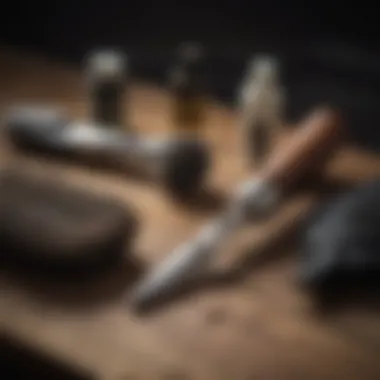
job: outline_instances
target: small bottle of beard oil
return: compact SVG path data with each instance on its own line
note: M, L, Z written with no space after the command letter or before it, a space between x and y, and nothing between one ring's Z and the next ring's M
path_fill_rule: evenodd
M186 43L179 48L176 64L169 70L169 87L172 93L172 118L176 130L190 133L199 131L203 116L203 108L201 72L201 65L203 57L203 49L199 44L193 43Z
M275 61L268 57L259 57L251 61L240 94L239 103L242 121L242 135L243 143L246 148L246 154L249 162L255 166L261 165L265 160L272 149L274 144L275 136L277 134L282 123L283 93L282 88L278 82L278 69Z
M89 55L85 63L85 74L87 78L89 91L91 118L94 122L108 126L117 127L121 127L125 122L124 115L125 87L125 83L127 60L124 54L115 50L102 50L96 51Z

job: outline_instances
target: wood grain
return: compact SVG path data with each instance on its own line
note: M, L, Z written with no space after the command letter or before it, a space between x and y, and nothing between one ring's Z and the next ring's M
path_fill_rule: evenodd
M53 286L40 280L21 279L9 273L0 274L0 325L9 336L16 338L27 346L86 374L89 378L113 380L142 379L239 379L279 380L316 379L380 379L379 351L380 340L374 341L380 326L379 313L375 310L345 310L330 319L315 312L312 301L296 284L298 250L288 238L320 196L316 191L309 191L291 199L279 209L274 218L260 225L247 227L231 240L208 282L150 314L143 317L132 313L122 297L126 290L125 273L123 268L83 285L66 284ZM209 194L204 201L186 205L176 203L161 190L121 174L92 170L64 163L17 155L2 139L1 167L19 165L28 170L61 177L93 191L105 193L134 206L142 225L134 256L149 266L156 264L176 246L193 235L202 223L217 212L217 203L211 208L210 203L218 194ZM22 101L45 102L66 107L68 114L85 119L88 107L84 94L84 87L76 70L40 58L25 56L8 51L0 54L0 103L3 110L11 103ZM213 149L214 161L209 177L209 186L227 196L238 182L249 175L239 149L235 113L210 101L200 133ZM134 127L144 134L168 133L173 130L169 116L170 96L160 88L139 84L132 87L128 114ZM380 159L359 149L343 147L327 169L328 177L353 184L380 175Z

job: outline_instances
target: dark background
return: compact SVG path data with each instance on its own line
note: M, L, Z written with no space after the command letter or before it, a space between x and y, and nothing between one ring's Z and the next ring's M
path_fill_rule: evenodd
M13 1L2 11L0 31L3 42L38 51L76 63L80 61L85 52L95 47L111 45L121 47L129 54L133 75L148 80L163 81L165 71L175 55L175 49L182 40L198 40L208 49L203 69L210 93L232 105L236 87L247 59L257 53L272 53L280 59L282 79L288 94L287 115L290 120L296 120L317 102L327 102L343 109L353 138L370 147L380 148L380 129L377 125L380 118L380 60L378 14L376 4L329 2L262 1L186 2L154 2L111 0L74 1L58 1L52 2L29 2Z

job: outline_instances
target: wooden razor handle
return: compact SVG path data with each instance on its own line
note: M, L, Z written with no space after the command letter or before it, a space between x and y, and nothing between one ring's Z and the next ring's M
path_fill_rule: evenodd
M279 151L275 153L263 170L262 175L269 182L274 183L282 188L287 188L295 184L304 176L324 164L330 155L342 140L342 124L340 116L336 111L328 108L318 108L305 119L301 123L284 147L280 147Z

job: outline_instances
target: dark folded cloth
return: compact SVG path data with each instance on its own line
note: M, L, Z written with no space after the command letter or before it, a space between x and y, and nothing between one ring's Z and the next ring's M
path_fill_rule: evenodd
M380 285L380 178L361 186L338 199L330 202L321 208L313 217L305 238L300 272L302 282L321 296L330 295L337 290L348 290L363 287Z

